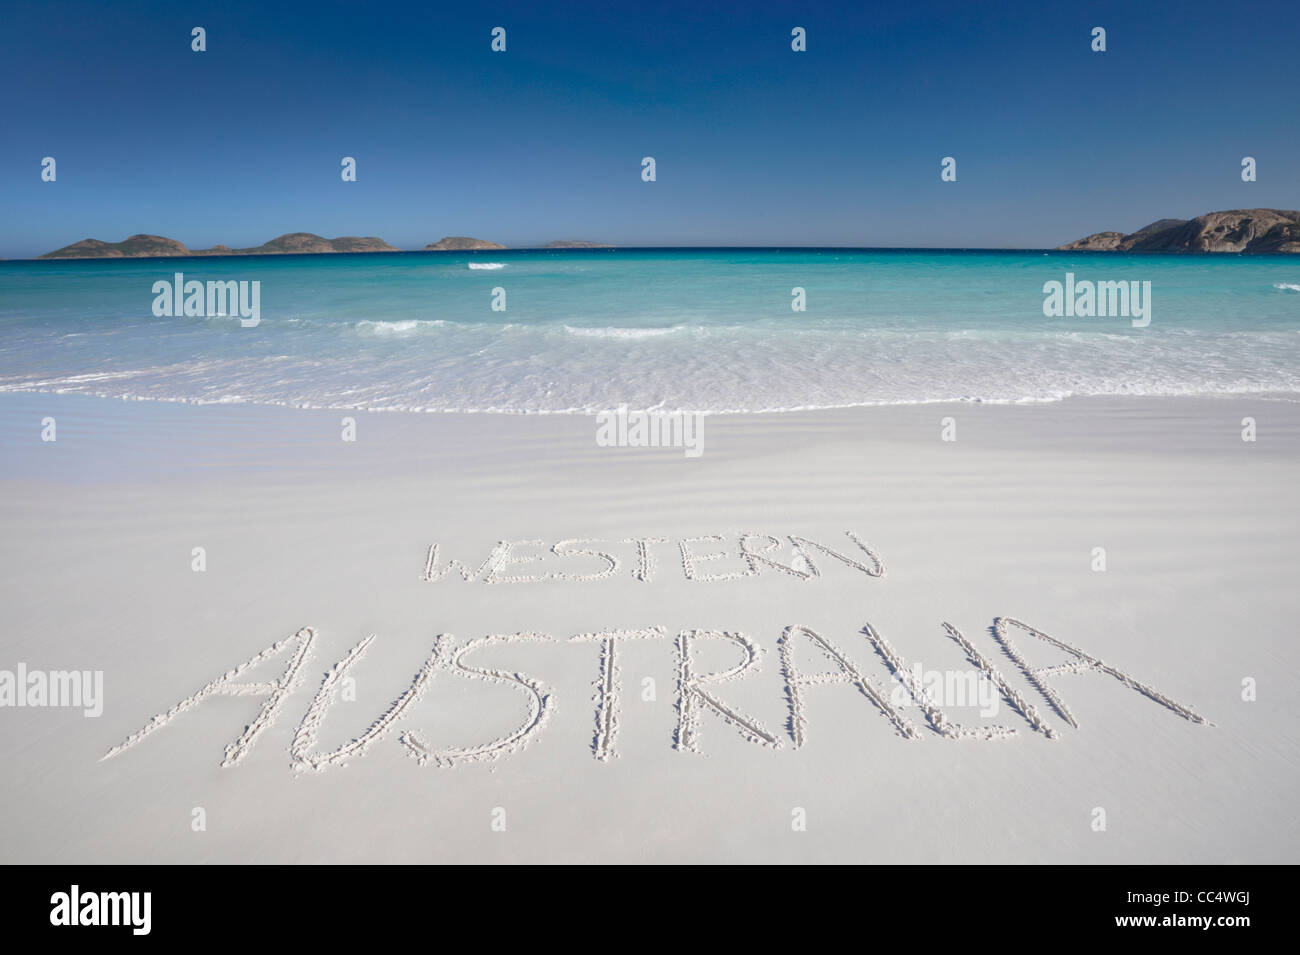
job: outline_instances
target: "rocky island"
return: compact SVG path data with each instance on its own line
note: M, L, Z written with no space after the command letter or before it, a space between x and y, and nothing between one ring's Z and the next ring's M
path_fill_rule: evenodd
M422 251L461 251L500 250L507 249L504 245L486 240L471 237L459 236L446 236L436 242L426 245Z
M42 259L120 258L149 257L188 257L214 255L314 254L319 253L392 252L399 251L381 239L373 237L355 237L349 236L327 239L315 234L298 232L285 234L255 248L233 249L220 244L205 250L191 250L179 241L161 236L145 234L133 235L120 242L110 243L95 239L86 239L43 255Z
M1300 253L1300 210L1250 209L1206 213L1191 220L1161 219L1133 233L1107 232L1097 233L1056 248L1066 251L1192 252L1257 253Z

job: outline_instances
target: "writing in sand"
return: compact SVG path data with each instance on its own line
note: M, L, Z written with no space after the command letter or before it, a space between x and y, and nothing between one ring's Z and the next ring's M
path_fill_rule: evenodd
M765 650L753 637L738 631L684 629L671 634L665 626L580 632L561 638L535 631L490 634L461 642L452 634L438 634L424 663L359 736L324 752L317 737L353 668L378 639L370 634L346 652L325 673L292 738L289 754L292 769L313 772L343 766L389 736L420 764L444 767L499 759L516 753L542 735L556 706L555 694L541 681L526 674L475 664L470 658L485 648L510 644L595 645L599 657L593 679L595 708L591 753L602 762L616 756L624 690L618 661L628 641L664 641L675 660L676 723L671 744L682 753L700 753L706 722L728 729L758 747L774 750L803 747L810 729L805 703L810 693L838 686L857 693L897 738L916 741L928 734L950 740L1003 740L1019 736L1022 729L1050 740L1059 736L1051 721L1080 725L1053 679L1064 674L1097 674L1192 723L1209 724L1204 717L1118 667L1020 620L1005 615L994 619L990 633L1031 695L1025 696L993 661L954 625L942 621L939 632L958 648L1013 712L1015 725L965 726L954 722L920 681L920 673L868 622L851 639L864 641L878 663L874 676L843 649L843 642L802 624L786 625L775 643L789 716L780 731L765 725L727 700L727 687L760 671ZM190 710L220 695L265 697L261 711L225 749L222 767L240 764L300 686L319 637L316 628L305 627L259 652L152 719L102 757L118 757ZM610 543L628 545L635 562L630 576L647 583L655 577L654 547L668 543L664 538L647 537L605 542L582 538L560 541L544 551L562 561L588 564L528 574L508 573L512 567L542 561L541 554L520 554L523 547L545 548L543 541L498 542L479 566L470 568L454 560L440 565L438 544L429 547L422 580L436 582L454 570L464 579L495 583L553 580L590 581L616 575L624 562ZM697 565L723 557L721 534L678 540L685 578L704 582L779 572L807 580L822 576L815 559L830 557L871 578L884 578L885 565L865 541L849 530L850 554L793 534L787 537L790 555L776 553L788 545L769 534L739 534L736 550L744 570L704 575ZM522 714L516 727L484 742L434 748L408 714L439 675L498 684L519 696ZM739 660L726 669L703 670L694 649L705 640L730 644ZM1013 632L1065 653L1068 663L1034 666L1013 638ZM282 657L285 664L273 680L246 681L248 672ZM802 644L826 661L813 673L796 663L795 648ZM879 676L893 680L896 690L882 689Z

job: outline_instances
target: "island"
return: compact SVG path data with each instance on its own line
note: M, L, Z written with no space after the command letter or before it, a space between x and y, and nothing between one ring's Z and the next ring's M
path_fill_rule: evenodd
M1093 234L1056 248L1062 251L1090 251L1228 253L1300 253L1300 211L1259 208L1206 213L1191 220L1161 219L1131 233L1108 231Z
M490 250L502 250L507 248L505 245L477 238L462 236L447 236L425 246L422 251L467 251Z
M399 250L379 238L347 236L329 239L310 233L297 232L283 235L254 248L232 249L224 245L217 245L205 250L191 250L179 241L158 235L135 234L120 242L111 243L95 239L86 239L43 255L41 259L125 258L152 257L187 257L221 255L311 254L324 253L396 252Z

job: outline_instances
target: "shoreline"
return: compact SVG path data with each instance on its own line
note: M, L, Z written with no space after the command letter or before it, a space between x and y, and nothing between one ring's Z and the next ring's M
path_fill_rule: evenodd
M255 403L171 401L38 392L0 392L0 447L10 468L0 468L0 481L31 472L56 481L64 465L51 466L30 453L44 417L53 415L62 431L60 452L69 445L68 432L79 435L73 453L87 455L82 467L104 467L130 475L133 461L165 461L167 454L153 455L149 446L168 441L206 455L207 464L220 466L226 456L273 473L282 467L307 480L315 466L329 479L335 468L414 466L450 459L468 465L494 460L515 444L555 461L558 467L599 454L618 462L676 464L684 455L679 447L598 447L600 412L411 411L304 407ZM801 443L842 444L858 435L923 452L947 446L940 435L943 420L953 417L961 428L954 446L974 439L986 450L1050 451L1139 456L1151 451L1151 431L1161 427L1175 428L1165 454L1227 453L1240 443L1242 418L1265 416L1268 438L1248 445L1253 454L1286 456L1300 450L1300 396L1138 396L1098 395L1042 401L937 401L759 412L707 412L699 415L706 435L760 454L765 444L784 438ZM339 427L346 418L356 422L357 441L343 443ZM240 430L249 436L239 454L229 455ZM456 442L454 453L437 450L448 441ZM202 466L186 464L182 470L202 471Z
M819 406L801 406L743 409L702 410L681 408L623 408L648 414L683 415L726 418L832 413L892 408L920 408L933 406L966 407L1027 407L1085 401L1223 401L1300 403L1300 393L1275 391L1232 393L1142 394L1074 394L1052 397L1005 398L949 397L908 400L881 400ZM0 391L0 401L8 397L67 398L130 404L183 406L201 408L257 408L314 413L343 413L375 415L457 416L498 416L528 418L553 417L593 417L618 411L619 407L550 409L376 407L298 404L257 400L201 399L93 394L65 390L16 389Z

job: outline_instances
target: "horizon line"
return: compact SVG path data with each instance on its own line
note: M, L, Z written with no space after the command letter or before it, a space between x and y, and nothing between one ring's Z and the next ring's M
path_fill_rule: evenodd
M540 252L597 254L625 251L746 251L913 252L948 253L1049 253L1099 255L1239 256L1264 257L1271 255L1293 258L1292 252L1257 253L1191 250L1158 250L1068 249L1059 247L971 246L865 246L780 244L776 245L604 245L589 247L518 246L499 249L461 249L457 250L401 249L316 252L267 252L193 253L186 255L104 256L39 256L0 258L0 263L116 262L159 260L277 258L302 257L322 258L368 256L414 255L447 256L462 254L479 256L484 255Z

